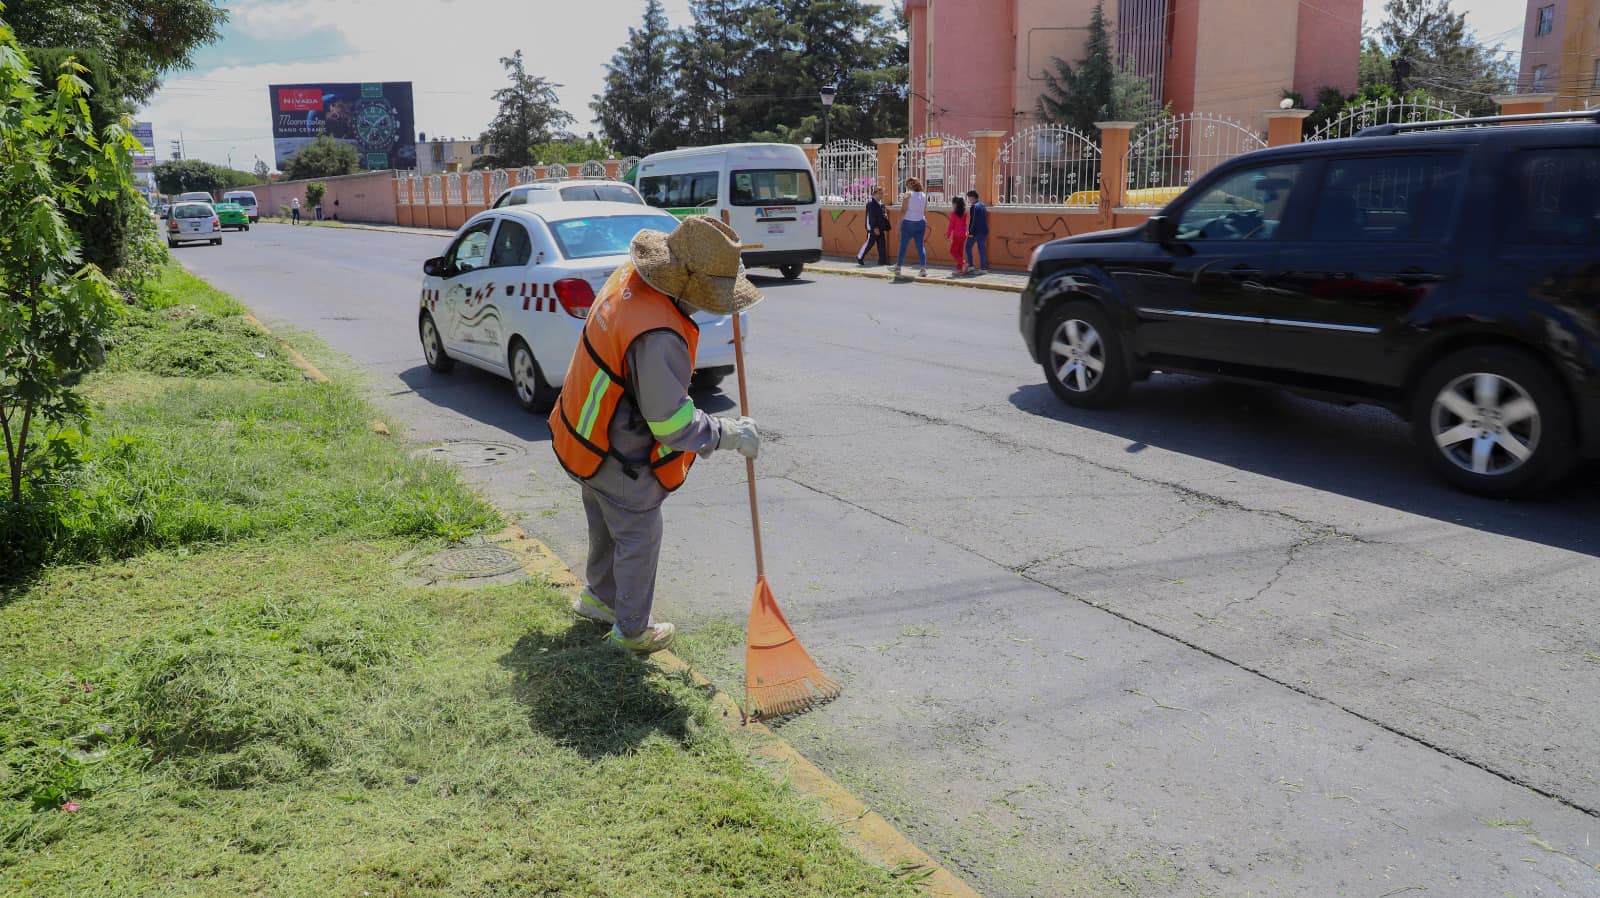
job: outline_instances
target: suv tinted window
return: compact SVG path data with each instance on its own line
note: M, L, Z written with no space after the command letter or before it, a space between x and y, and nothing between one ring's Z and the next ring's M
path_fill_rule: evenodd
M1177 237L1189 241L1214 240L1267 240L1276 237L1295 184L1303 175L1303 166L1299 163L1287 163L1244 169L1223 177L1186 205L1177 216Z
M531 241L525 228L518 223L502 219L496 232L490 258L490 267L509 266L523 266L529 261L532 251Z
M1390 156L1332 159L1327 163L1309 236L1313 241L1346 242L1439 241L1446 235L1462 183L1460 157L1432 155L1401 155Z
M1513 244L1600 244L1600 153L1593 148L1550 148L1519 152L1513 158L1510 168L1510 181L1506 188L1510 201L1502 206L1508 213L1506 242Z

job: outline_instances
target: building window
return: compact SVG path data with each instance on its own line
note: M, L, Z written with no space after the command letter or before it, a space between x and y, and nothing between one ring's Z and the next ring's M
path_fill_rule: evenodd
M1537 35L1542 36L1548 35L1552 33L1555 8L1553 4L1539 8L1538 12Z
M1542 92L1545 87L1548 65L1539 65L1534 67L1532 75L1532 92L1537 93Z
M1594 78L1592 84L1592 88L1596 89L1600 89L1600 59L1597 59L1595 65Z

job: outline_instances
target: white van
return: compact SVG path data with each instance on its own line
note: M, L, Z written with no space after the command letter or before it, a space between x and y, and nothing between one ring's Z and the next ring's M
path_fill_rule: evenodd
M183 192L178 198L177 202L192 202L210 204L214 204L214 199L210 193L202 191Z
M252 191L244 190L234 190L224 193L222 201L235 203L241 206L247 216L249 222L253 224L259 222L259 210L257 197Z
M636 167L635 185L647 204L667 210L680 218L694 213L718 216L738 233L744 246L743 259L746 267L777 267L786 279L798 278L805 264L820 261L822 253L820 213L810 164L801 147L787 144L750 143L675 150L646 156Z

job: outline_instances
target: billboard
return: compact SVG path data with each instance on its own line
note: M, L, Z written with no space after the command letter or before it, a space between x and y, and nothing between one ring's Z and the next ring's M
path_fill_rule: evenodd
M319 136L329 135L357 148L362 169L413 169L416 165L412 82L371 82L280 85L269 85L276 167L281 169L298 150Z
M156 148L154 140L152 122L137 122L133 124L132 135L142 146L142 151L133 155L132 162L137 167L150 167L156 164Z

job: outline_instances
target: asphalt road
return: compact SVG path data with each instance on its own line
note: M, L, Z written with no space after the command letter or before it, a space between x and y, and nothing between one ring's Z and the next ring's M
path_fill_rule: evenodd
M752 410L768 437L759 466L770 580L790 619L822 666L846 683L842 699L782 727L787 739L988 895L1283 896L1600 896L1600 558L1600 477L1589 467L1550 499L1494 503L1448 491L1426 475L1397 419L1374 409L1341 409L1275 393L1165 376L1138 387L1118 411L1073 411L1056 402L1021 346L1011 294L820 275L795 282L761 281L769 299L751 315ZM551 457L544 422L517 409L509 384L467 369L436 376L423 365L414 326L421 261L444 248L438 237L265 225L216 247L181 248L178 258L272 323L313 331L365 373L377 402L408 441L491 440L514 446L513 459L465 472L581 573L585 531L576 491ZM721 454L697 466L689 484L669 501L658 615L693 630L742 621L754 578L741 465ZM737 695L737 647L729 646L721 685ZM727 412L730 397L710 393L701 406Z

